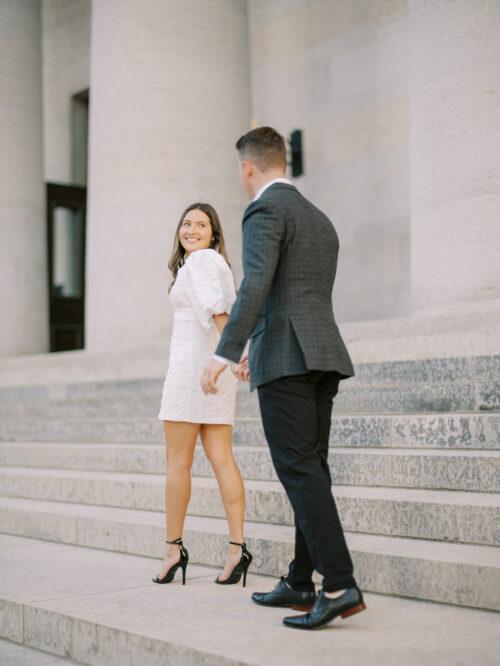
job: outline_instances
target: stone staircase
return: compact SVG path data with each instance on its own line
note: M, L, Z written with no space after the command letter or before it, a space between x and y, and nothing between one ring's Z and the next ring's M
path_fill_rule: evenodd
M330 456L334 492L354 562L356 578L364 591L483 610L500 610L500 355L362 364L356 366L356 377L342 383L334 402ZM0 533L90 549L158 559L162 558L164 533L163 495L164 481L164 448L161 424L156 417L163 378L0 387ZM246 542L254 557L251 573L276 576L285 572L294 545L291 509L273 468L261 426L256 392L250 394L246 385L239 386L234 447L247 490ZM202 450L197 450L193 471L193 490L184 537L192 564L208 567L221 567L226 546L226 522L213 475ZM265 663L245 660L237 663Z

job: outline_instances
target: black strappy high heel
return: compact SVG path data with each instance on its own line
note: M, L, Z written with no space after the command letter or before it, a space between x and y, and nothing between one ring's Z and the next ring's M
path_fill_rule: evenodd
M180 552L181 556L179 562L175 563L168 571L163 578L160 579L158 575L152 579L153 582L161 584L170 583L174 578L176 571L180 568L182 568L182 584L185 585L186 574L186 570L189 557L187 549L185 549L181 537L172 541L166 540L166 543L180 545Z
M247 550L245 542L240 543L229 541L230 544L242 546L242 553L241 558L234 568L230 576L225 580L219 580L219 576L215 580L216 583L225 585L228 584L234 584L238 583L243 575L243 587L246 586L247 571L253 559L252 554Z

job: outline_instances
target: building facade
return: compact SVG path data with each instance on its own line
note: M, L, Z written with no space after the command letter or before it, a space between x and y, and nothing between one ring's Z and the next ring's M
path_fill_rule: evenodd
M241 280L241 216L246 204L238 180L236 139L253 126L273 125L286 137L296 128L303 132L305 174L294 180L297 188L330 216L340 236L340 260L333 300L334 312L357 356L365 349L432 356L445 334L448 353L495 353L492 331L500 314L500 108L499 61L500 4L494 0L355 0L144 0L0 0L0 201L1 231L0 296L3 324L0 334L0 355L2 359L79 348L90 353L167 346L171 319L166 290L171 279L167 265L179 216L189 203L205 200L213 204L220 214L237 283ZM414 353L416 332L427 336Z

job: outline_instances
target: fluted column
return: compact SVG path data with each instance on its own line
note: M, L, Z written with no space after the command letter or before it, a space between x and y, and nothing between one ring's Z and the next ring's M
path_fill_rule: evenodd
M500 132L500 4L495 0L472 2L468 0L411 0L409 13L411 41L410 76L411 117L411 245L413 300L415 309L431 306L448 306L461 302L500 298L500 153L498 139Z
M48 320L46 242L43 181L40 5L37 0L0 0L0 309L2 325L0 329L0 357L46 351L48 347Z
M246 4L243 0L205 0L199 3L186 0L147 0L93 0L92 15L89 213L88 217L86 338L88 348L134 347L166 340L169 326L167 286L171 279L167 266L176 226L183 208L198 200L211 202L219 212L233 262L238 268L241 252L241 214L244 202L239 186L235 140L249 128Z

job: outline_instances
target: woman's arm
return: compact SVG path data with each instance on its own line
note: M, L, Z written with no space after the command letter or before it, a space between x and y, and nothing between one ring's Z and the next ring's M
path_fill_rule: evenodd
M248 382L249 380L248 359L245 355L241 360L239 364L231 363L237 367L235 369L231 368L236 377L241 380ZM222 313L220 314L214 314L213 316L215 323L220 335L222 335L222 332L227 323L229 319L229 315L226 313Z
M222 332L229 319L229 315L226 313L223 313L219 314L214 314L213 316L215 323L220 335L222 335Z

